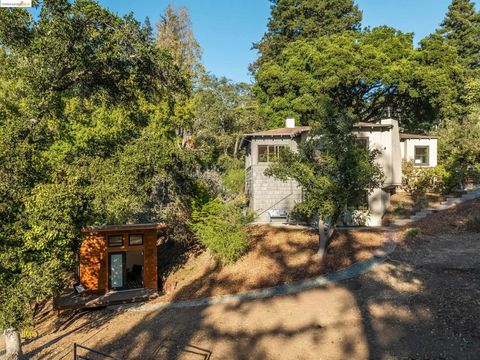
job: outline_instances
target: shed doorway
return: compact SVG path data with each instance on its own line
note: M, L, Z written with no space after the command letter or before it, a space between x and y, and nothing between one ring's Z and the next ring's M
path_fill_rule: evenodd
M126 289L136 289L144 287L144 250L132 250L126 252Z
M109 253L109 286L110 290L126 290L144 288L144 254L143 250L133 250L133 251Z

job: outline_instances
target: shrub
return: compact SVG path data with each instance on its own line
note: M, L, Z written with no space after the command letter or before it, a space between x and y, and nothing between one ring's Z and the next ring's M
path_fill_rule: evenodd
M478 181L480 177L480 109L478 106L471 109L470 114L460 120L462 121L445 119L438 130L436 135L439 135L438 150L438 154L439 162L445 166L449 173L448 185L452 188L463 187L465 178L472 178Z
M408 193L414 196L417 196L421 194L423 190L419 181L418 180L420 173L420 169L416 168L412 161L402 161L402 188Z
M480 216L473 216L469 218L468 219L465 224L465 229L468 231L476 232L480 232Z
M180 189L172 182L165 182L164 188L160 190L158 197L164 197L164 203L156 204L154 211L157 218L168 225L163 235L164 235L166 242L173 242L185 245L190 246L195 244L195 237L189 224L193 209L202 206L211 199L210 188L203 180L198 179L183 182L184 189ZM185 196L185 191L189 191L189 197Z
M200 242L215 256L224 262L229 263L236 261L247 249L248 244L246 224L254 219L252 214L246 210L242 209L239 200L232 201L224 203L219 198L215 198L192 212L192 227Z
M409 228L404 232L404 236L407 238L415 238L419 233L420 232L418 228Z
M223 184L225 188L228 195L232 196L236 196L243 193L245 188L245 165L243 160L232 158L225 155L219 158L219 167L223 170L224 174L222 176Z
M402 166L402 171L403 175L402 180L402 188L414 197L420 197L429 192L443 193L451 190L452 183L451 174L443 166L439 166L431 168L422 168L416 167L412 161L403 161Z
M245 170L243 167L240 169L228 169L223 176L223 183L229 195L236 195L240 194L244 192L245 182Z
M422 197L417 197L413 205L413 210L416 211L420 211L428 207L429 206L429 202L426 198Z
M405 205L403 201L400 201L394 209L394 213L402 214L405 213Z
M465 178L469 176L467 170L461 163L448 163L445 168L448 169L442 185L443 189L443 192L450 192L456 189L462 189L464 184Z
M445 181L445 186L446 191L451 191L457 189L463 189L466 181L480 182L480 164L471 165L471 164L466 165L459 162L455 162L447 164L448 168L448 175Z

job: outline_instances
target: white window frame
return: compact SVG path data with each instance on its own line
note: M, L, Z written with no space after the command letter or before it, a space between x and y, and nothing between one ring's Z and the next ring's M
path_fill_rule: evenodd
M430 162L430 146L428 145L415 145L414 148L414 162L415 166L429 166ZM422 163L417 162L417 149L425 149L426 153L426 162L420 162Z
M271 160L272 155L274 158L278 158L280 151L281 148L287 148L287 146L286 145L272 144L261 144L257 145L257 163L267 163L274 162ZM260 148L262 147L266 147L267 149L267 161L261 161L260 158ZM271 155L270 150L273 146L273 154Z

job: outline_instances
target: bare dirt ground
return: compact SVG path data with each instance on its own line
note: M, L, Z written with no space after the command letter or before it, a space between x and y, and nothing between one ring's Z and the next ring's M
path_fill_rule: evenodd
M125 359L206 359L209 353L212 359L472 359L479 359L480 349L480 234L476 225L480 211L480 201L477 200L410 225L420 230L420 235L413 239L402 241L386 262L358 278L292 295L238 303L179 309L166 309L148 312L132 311L114 312L107 310L76 314L56 332L50 332L28 342L24 346L27 356L34 359L71 359L73 341Z
M283 284L343 269L356 262L368 259L376 249L382 245L385 237L384 231L364 229L353 229L340 231L335 236L324 262L320 263L314 256L318 249L318 233L301 227L271 226L253 227L250 239L251 243L249 251L235 263L222 266L205 251L194 254L180 267L168 276L167 283L168 294L157 298L155 302L164 302L172 300L185 300L225 294L233 294L250 290Z
M398 219L406 219L413 215L418 211L422 210L422 208L426 208L434 206L445 200L445 196L437 194L429 193L425 194L422 198L415 200L410 194L403 192L399 192L391 196L390 201L390 205L383 219L383 223L386 227Z

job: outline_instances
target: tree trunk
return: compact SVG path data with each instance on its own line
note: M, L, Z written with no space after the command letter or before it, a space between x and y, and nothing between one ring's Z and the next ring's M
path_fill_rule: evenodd
M236 160L238 151L239 143L239 139L237 138L235 142L234 147L234 148L233 156Z
M335 230L335 226L333 224L327 229L325 222L320 216L319 218L318 224L319 240L319 248L317 252L317 256L321 258L323 258L330 243L330 241Z
M182 127L181 131L182 141L182 146L180 147L185 148L187 144L187 132Z
M6 355L5 360L22 360L24 359L21 347L21 342L20 335L18 331L14 329L8 329L3 333L5 333Z

